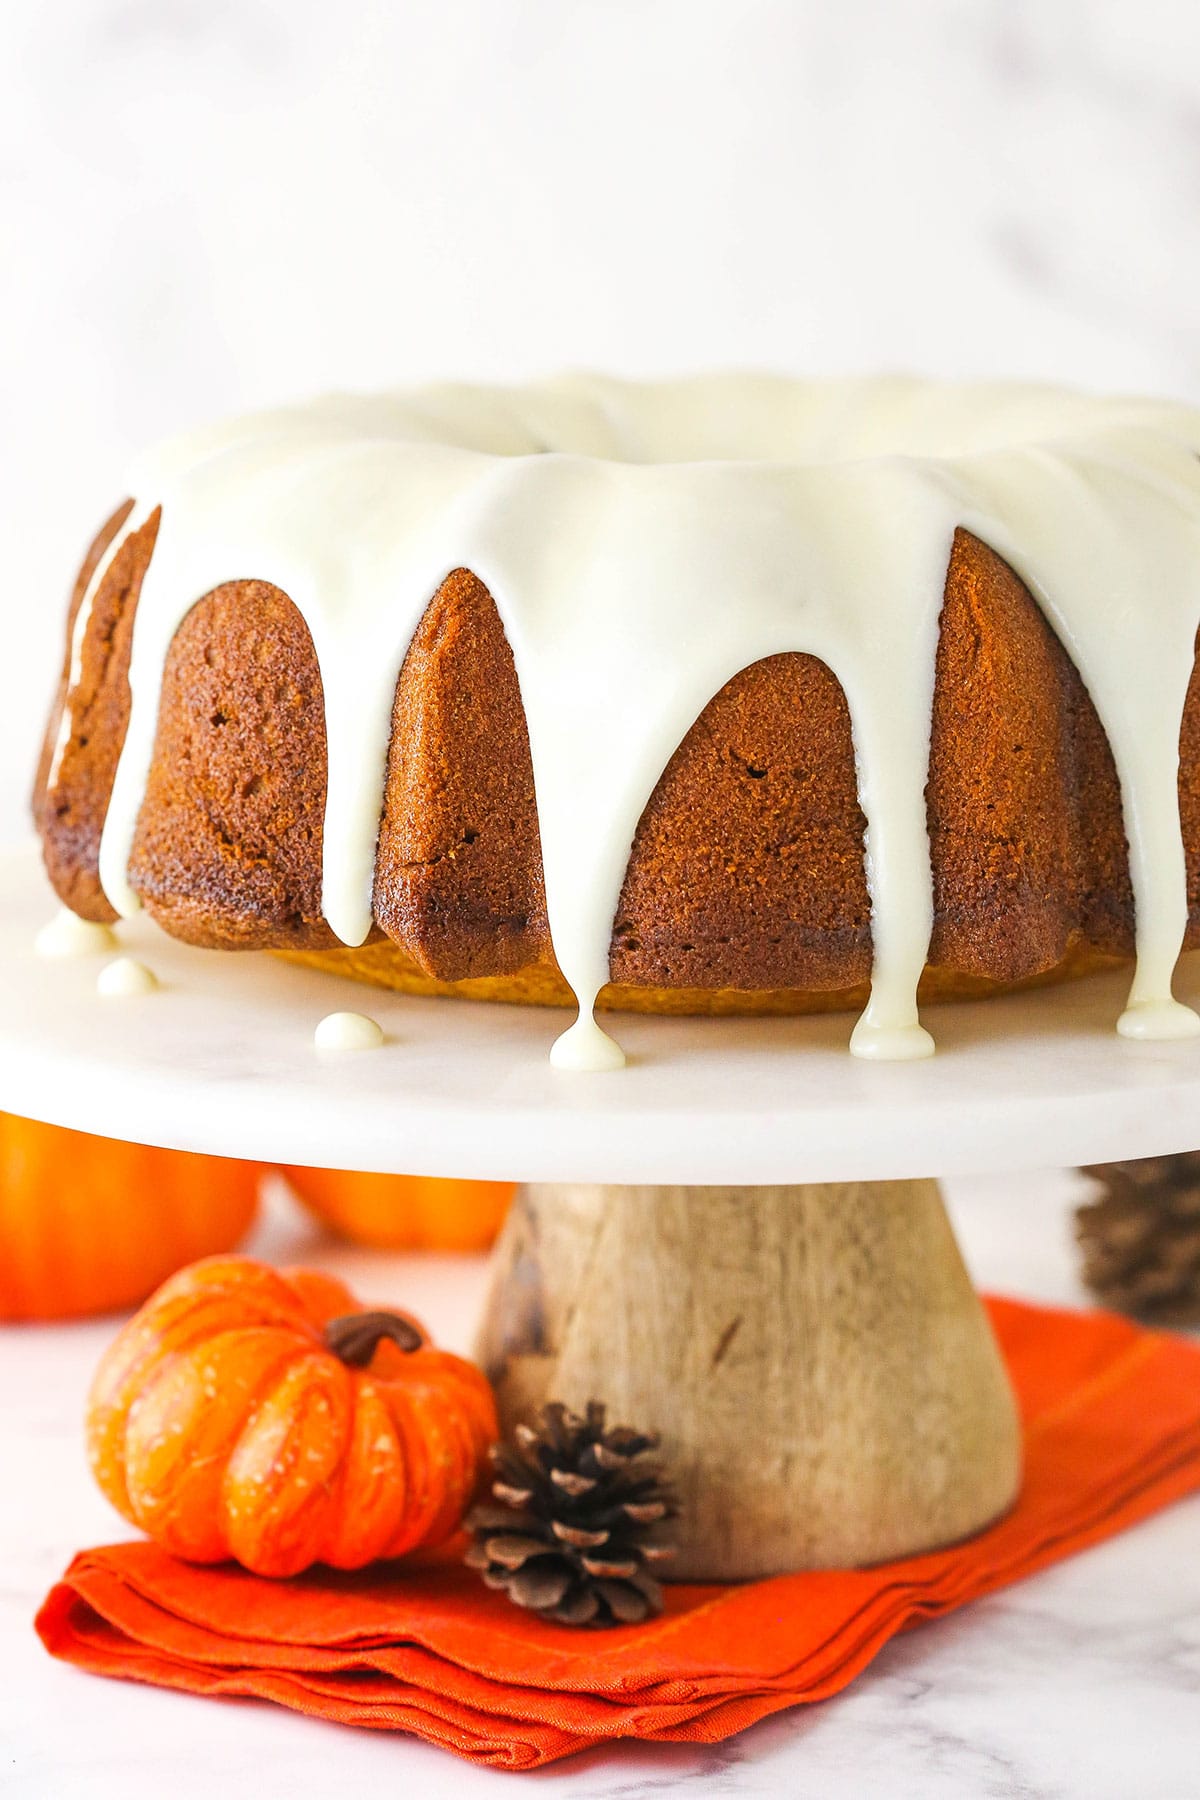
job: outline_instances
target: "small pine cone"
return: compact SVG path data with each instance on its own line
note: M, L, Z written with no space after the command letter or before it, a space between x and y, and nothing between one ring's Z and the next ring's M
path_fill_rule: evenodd
M1178 1325L1200 1322L1200 1152L1085 1167L1083 1172L1102 1184L1106 1192L1099 1198L1078 1208L1075 1215L1076 1236L1083 1252L1083 1279L1088 1288L1107 1306L1160 1325Z
M639 1623L662 1610L662 1591L650 1570L675 1553L663 1534L663 1524L677 1513L660 1465L650 1457L658 1438L626 1427L606 1428L606 1408L593 1400L582 1418L556 1402L543 1407L537 1426L517 1425L511 1442L493 1447L492 1503L477 1504L465 1521L473 1540L466 1559L488 1586L506 1591L511 1601L550 1621L592 1627Z

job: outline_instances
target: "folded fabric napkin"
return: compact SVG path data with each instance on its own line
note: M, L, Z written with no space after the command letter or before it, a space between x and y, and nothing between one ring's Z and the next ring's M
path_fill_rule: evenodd
M669 1587L665 1616L647 1625L591 1633L545 1624L517 1610L456 1563L272 1582L231 1567L186 1566L149 1543L126 1543L81 1553L43 1604L37 1627L50 1653L93 1672L210 1695L254 1696L341 1723L410 1732L479 1763L527 1770L614 1738L714 1742L782 1708L829 1697L848 1685L890 1637L1112 1535L1200 1485L1200 1347L1103 1314L1076 1314L992 1299L988 1307L1022 1406L1027 1465L1020 1501L1008 1516L967 1543L866 1570L803 1573L739 1586Z

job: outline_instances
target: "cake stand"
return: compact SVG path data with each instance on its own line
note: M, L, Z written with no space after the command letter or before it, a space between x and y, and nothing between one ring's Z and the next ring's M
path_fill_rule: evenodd
M479 1347L510 1420L551 1395L575 1406L600 1396L618 1418L661 1431L688 1523L677 1574L718 1579L872 1561L942 1545L981 1527L1009 1506L1019 1486L1019 1435L1010 1388L982 1307L963 1266L933 1177L982 1169L1020 1170L1192 1149L1200 1138L1200 1042L1132 1043L1113 1032L1128 980L1120 974L1005 999L927 1009L940 1052L931 1062L864 1065L846 1055L849 1019L618 1019L626 1071L585 1076L551 1070L546 1057L561 1014L378 992L264 955L216 955L172 942L144 920L120 926L121 951L144 960L160 979L155 993L102 998L95 982L106 956L44 960L33 940L54 909L34 850L0 855L0 1108L53 1123L161 1146L291 1164L524 1182L499 1243ZM331 1055L312 1046L317 1021L338 1009L370 1012L387 1036L377 1050ZM1184 960L1180 997L1200 999L1200 959Z

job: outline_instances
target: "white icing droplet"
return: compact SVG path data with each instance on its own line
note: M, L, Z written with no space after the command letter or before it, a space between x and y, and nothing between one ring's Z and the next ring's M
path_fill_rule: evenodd
M385 1038L383 1030L375 1020L365 1015L348 1011L341 1011L328 1015L320 1021L313 1035L316 1049L334 1051L356 1051L377 1048L383 1045Z
M577 1072L599 1072L619 1069L625 1067L626 1059L619 1045L600 1028L593 1017L581 1015L572 1026L555 1041L550 1052L550 1063L556 1069Z
M123 955L106 964L99 973L96 985L98 994L106 998L121 998L145 995L155 991L159 985L157 977L149 967L137 959Z
M72 958L112 951L117 947L117 940L113 931L106 925L85 920L64 907L59 910L55 917L39 930L35 939L35 951L38 956L50 960Z
M1143 1000L1132 1002L1121 1015L1117 1023L1117 1032L1127 1039L1166 1041L1192 1038L1200 1035L1200 1018L1194 1010L1172 998L1157 1000Z
M915 1022L907 1025L889 1026L872 1023L867 1013L857 1023L852 1033L849 1046L851 1054L863 1060L900 1062L925 1059L935 1054L935 1042L931 1034Z

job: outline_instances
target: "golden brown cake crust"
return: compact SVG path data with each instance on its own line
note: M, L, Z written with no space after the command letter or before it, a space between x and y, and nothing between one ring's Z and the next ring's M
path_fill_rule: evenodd
M75 620L95 569L130 512L133 503L127 500L108 520L89 549L74 590L69 611L62 674L47 729L36 779L33 807L49 878L63 903L84 918L108 924L117 917L99 885L98 864L100 838L129 716L128 671L137 598L157 533L159 515L156 511L119 549L99 586L88 623L77 681L70 683ZM68 691L70 698L70 734L56 756Z
M130 882L162 928L189 942L222 948L324 947L337 942L321 918L321 843L326 781L324 702L321 678L306 626L288 596L264 582L220 586L187 614L172 643L164 671L155 752L130 858Z
M512 973L551 956L530 751L513 659L496 608L480 582L460 569L446 579L415 631L396 687L372 907L379 927L429 974L448 980Z
M442 981L428 975L396 944L385 939L354 949L279 952L285 959L339 976L419 996L448 997L507 1004L575 1007L574 996L555 965L542 962L510 975ZM663 987L608 984L598 996L597 1009L679 1016L806 1015L861 1010L868 998L868 982L827 990L788 988L763 989ZM921 1004L985 998L1074 979L1119 965L1128 959L1106 955L1075 938L1058 964L1010 983L931 966L923 972L917 996Z
M225 948L272 948L392 986L553 1003L569 999L550 948L528 738L515 666L493 601L473 574L455 570L430 601L397 679L374 882L375 933L361 952L341 949L320 914L322 826L327 768L321 679L308 628L286 595L262 582L231 582L196 602L176 635L164 673L155 755L130 862L131 883L162 927L191 942ZM666 767L635 834L613 933L607 1003L659 1011L801 1011L861 1004L870 967L870 916L849 713L839 683L820 661L799 653L773 656L737 674L707 706ZM1080 679L1026 589L1003 561L968 532L957 532L947 574L937 661L927 796L936 915L924 997L980 993L1095 966L1132 951L1132 902L1117 780L1104 734ZM128 665L133 616L157 527L157 514L116 555L97 592L70 707L71 725L52 789L45 789L59 727L52 718L34 803L52 881L67 904L88 918L112 918L96 876L99 837L129 712ZM1193 674L1181 741L1180 800L1188 860L1190 943L1200 937L1200 680ZM109 521L80 577L73 609L127 508Z

